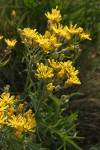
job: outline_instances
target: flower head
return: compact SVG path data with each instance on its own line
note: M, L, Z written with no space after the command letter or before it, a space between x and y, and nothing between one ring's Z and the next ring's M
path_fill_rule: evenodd
M52 91L53 91L53 90L55 86L53 86L53 83L48 83L50 84L47 84L46 88L47 86L47 90Z
M9 48L10 47L14 47L17 41L15 39L13 40L5 39L5 41Z
M61 63L59 62L54 61L54 59L50 60L49 58L48 61L50 65L53 69L60 69L61 67Z
M70 24L69 28L68 26L65 26L66 31L70 33L72 35L76 33L76 30L77 24L73 25L71 21Z
M26 28L25 27L22 31L22 35L25 35L23 36L30 38L28 39L33 39L35 43L36 41L37 43L38 37L38 32L37 34L36 29Z
M56 9L52 9L52 12L51 13L47 12L45 15L48 19L50 21L54 21L52 22L56 23L60 22L62 18L59 10L58 11L56 6Z
M16 102L15 96L13 94L11 97L9 92L5 93L6 92L2 93L0 97L0 101L2 101L6 104L8 105L12 104Z
M68 40L70 40L71 37L69 32L68 31L68 27L66 26L63 27L60 23L56 24L52 24L51 27L51 28L54 32L55 34L56 32L57 36L62 37Z
M81 83L77 76L73 76L71 77L64 83L69 85L76 84L81 84Z
M88 39L86 40L91 40L90 35L91 34L87 34L84 32L83 31L80 35L80 39L83 40Z
M44 35L40 35L38 39L39 46L43 49L44 52L48 53L49 51L54 49L60 46L61 44L57 42L57 39L55 35L51 34L49 34L51 33L47 31L47 33L46 31Z
M12 10L11 15L13 17L17 16L16 15L16 11L14 10Z
M52 78L54 76L53 71L54 70L50 67L46 66L42 63L39 64L38 62L37 65L38 69L37 67L37 73L35 75L39 77L37 78Z

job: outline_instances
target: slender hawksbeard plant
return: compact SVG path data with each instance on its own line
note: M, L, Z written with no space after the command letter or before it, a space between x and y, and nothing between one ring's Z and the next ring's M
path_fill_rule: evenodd
M25 86L21 98L25 100L25 103L20 103L20 100L14 96L10 96L9 90L4 91L0 97L0 131L3 138L6 137L4 141L6 141L6 149L11 149L15 150L19 149L24 150L80 150L82 149L77 145L76 140L81 138L77 134L76 128L77 113L68 113L67 115L68 102L71 95L69 94L63 95L63 91L65 91L70 87L74 85L80 85L81 81L79 80L78 75L79 71L74 67L75 61L80 53L80 45L81 41L87 40L91 40L90 35L84 32L83 28L77 26L77 24L73 25L71 21L69 26L65 25L64 27L61 23L62 17L57 6L54 10L53 8L51 12L47 12L45 15L48 20L47 23L47 29L43 35L41 34L35 29L28 28L20 29L18 31L20 35L22 43L25 45L24 55L23 60L25 61L27 74ZM10 47L15 45L16 41L10 41L5 38L5 41ZM26 102L27 98L30 99ZM3 148L4 144L1 144Z
M27 75L26 82L23 94L23 98L30 96L30 100L29 104L35 112L36 122L37 122L36 129L36 142L41 144L44 149L57 150L63 149L64 150L70 150L74 149L81 150L81 149L74 141L74 139L77 139L77 132L75 129L76 124L75 121L77 118L77 114L65 114L68 106L68 102L70 95L62 95L62 91L68 88L73 85L81 84L80 79L79 81L78 75L79 71L74 67L74 63L80 52L80 45L81 41L87 40L91 40L90 35L83 30L83 28L77 26L77 24L73 25L71 21L69 26L65 25L64 27L61 23L62 17L57 6L56 9L52 9L51 13L47 12L45 15L47 19L47 29L42 36L36 29L26 28L18 30L23 44L25 45L24 58L26 63Z

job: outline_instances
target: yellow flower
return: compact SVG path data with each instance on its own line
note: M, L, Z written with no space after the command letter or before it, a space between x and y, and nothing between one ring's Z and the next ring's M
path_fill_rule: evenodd
M25 39L27 40L31 39L32 40L35 42L37 42L38 38L38 32L37 34L36 29L26 28L25 27L22 31L22 35L28 38L29 39Z
M0 41L3 37L4 36L0 36Z
M91 40L90 35L91 34L87 34L84 32L80 34L80 39L83 40L88 39L86 40Z
M58 47L62 44L58 43L57 42L57 38L53 35L52 35L48 32L47 31L44 35L40 35L38 39L39 46L43 49L44 52L48 53L49 51Z
M71 77L64 83L69 85L76 84L81 84L80 80L76 77L78 76L75 76Z
M51 28L57 35L61 36L65 36L66 34L67 33L63 32L63 26L59 23L57 24L53 24L52 23Z
M50 60L49 58L48 61L50 65L53 69L60 69L61 67L61 63L59 62L54 61L54 59Z
M65 30L67 30L67 32L68 32L72 35L76 33L76 28L77 24L76 23L73 27L72 22L70 22L70 25L68 29L68 26L65 26Z
M47 52L47 54L50 49L51 51L51 45L48 38L45 38L41 35L38 40L39 46L45 51L43 52Z
M79 35L83 32L83 28L80 27L76 29L75 33L79 34Z
M72 61L69 61L65 62L61 62L62 68L63 69L67 71L68 73L70 71L73 66L72 65Z
M10 47L14 47L17 41L15 39L13 40L5 39L5 41L9 48Z
M50 13L48 12L44 15L49 19L47 20L52 21L56 23L60 22L62 18L59 10L58 11L56 6L56 9L52 9L52 12Z
M34 113L33 115L31 110L31 113L29 110L29 115L30 116L26 115L27 111L25 114L21 114L21 113L17 115L14 115L9 118L8 117L7 125L15 129L15 135L18 137L22 137L22 134L25 132L32 131L30 132L35 132L34 128L36 127L36 122L34 117Z
M52 78L54 76L53 71L54 70L50 67L46 66L42 63L38 64L40 63L37 63L37 68L38 66L37 73L35 75L39 77L37 78Z
M46 87L47 87L47 90L52 91L53 91L53 90L55 86L53 86L53 83L49 83Z
M45 31L44 38L50 38L51 36L51 32L49 31Z
M71 37L68 31L68 27L66 26L63 27L60 23L56 24L52 24L51 27L51 28L54 32L55 34L56 32L57 36L62 37L68 40L70 40Z
M65 76L65 71L66 70L62 69L57 73L57 77L62 78Z
M12 104L16 102L15 96L11 95L13 96L10 96L10 93L4 93L6 92L2 93L0 97L0 101L2 101L8 105Z
M16 15L16 14L15 10L12 10L11 15L13 17L17 16Z
M51 44L51 49L57 48L62 45L60 44L62 43L57 43L57 38L53 35L52 35L49 40L50 46Z

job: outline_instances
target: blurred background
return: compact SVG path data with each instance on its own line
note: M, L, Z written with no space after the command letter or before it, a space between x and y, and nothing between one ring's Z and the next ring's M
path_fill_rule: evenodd
M71 20L73 24L77 24L85 29L85 31L90 32L92 40L87 42L83 42L81 46L82 51L79 57L76 62L76 65L80 72L80 79L82 83L79 87L76 86L69 91L72 92L79 92L83 95L73 97L70 101L71 104L69 109L73 112L78 112L79 116L79 124L77 127L79 131L79 135L86 138L79 143L83 148L85 150L99 150L100 148L100 90L100 0L62 0L64 1L58 0L0 0L0 35L2 35L6 38L16 38L18 42L12 53L12 57L8 64L0 69L0 92L3 87L7 85L7 84L11 86L11 91L17 94L21 93L23 91L25 79L26 76L24 71L25 65L22 60L23 52L24 48L21 42L20 43L20 38L18 34L18 28L22 28L27 27L36 28L40 33L44 33L47 26L46 18L44 14L57 6L60 10L62 15L62 24L65 25L66 23L68 26ZM2 57L3 51L5 47L5 44L2 44L2 41L0 41L0 60ZM13 9L16 14L12 14Z

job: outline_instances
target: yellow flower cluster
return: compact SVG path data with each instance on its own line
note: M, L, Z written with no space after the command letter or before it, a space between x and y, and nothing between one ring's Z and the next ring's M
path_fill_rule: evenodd
M44 34L44 35L39 34L36 30L37 29L24 28L23 30L19 29L20 30L20 34L22 39L22 41L25 45L35 49L40 49L44 51L42 52L48 53L52 50L53 51L58 48L62 46L64 44L62 43L63 39L64 39L66 43L70 40L71 40L73 36L76 36L75 40L77 38L79 43L79 40L83 40L88 39L86 40L91 40L90 35L90 34L85 33L81 27L77 27L77 24L73 25L72 22L70 23L69 28L67 25L63 26L60 22L62 18L59 9L58 11L58 7L55 8L57 9L52 9L52 12L50 13L48 12L44 15L47 17L48 21L48 29ZM74 43L71 44L74 45Z
M5 41L8 47L14 47L17 41L15 39L13 40L5 39Z
M81 83L78 77L77 76L78 72L79 74L78 70L74 69L76 68L72 66L72 61L62 62L54 61L54 59L50 60L49 58L48 61L49 65L47 66L46 66L42 63L38 64L40 63L37 63L37 67L38 67L36 71L37 71L36 74L37 77L38 75L38 78L51 78L55 80L56 83L56 79L60 79L61 78L63 82L64 79L65 81L66 79L65 84L69 85L76 84L81 84ZM49 91L53 91L53 90L55 87L52 82L51 82L46 85L48 86L46 86Z
M24 30L20 30L22 39L22 42L27 46L31 47L32 49L32 47L36 48L34 47L42 48L43 51L47 53L51 50L52 50L60 46L61 44L62 43L58 43L57 38L55 35L56 34L51 34L50 31L46 31L44 35L42 35L37 32L36 33L36 29L32 30L34 29L26 28L22 29Z
M34 115L30 109L28 111L24 112L23 109L23 104L19 104L18 108L16 109L14 108L15 104L18 100L12 95L11 97L9 92L5 92L0 95L0 127L1 129L3 125L6 125L10 127L14 128L16 137L22 138L20 137L22 137L24 132L28 132L29 131L33 132L35 131L34 129L36 125L36 121L35 120Z
M22 31L20 28L20 32L22 40L22 41L26 46L30 46L31 50L35 50L33 51L32 51L34 56L37 57L37 61L39 57L40 58L38 63L37 64L37 68L35 74L39 79L46 79L47 84L46 87L48 91L53 91L53 89L56 89L57 84L60 84L57 82L68 84L66 85L78 84L82 84L77 76L79 71L75 69L76 68L72 66L72 62L70 61L66 61L66 56L67 54L73 57L71 53L68 51L75 50L77 55L79 49L76 47L79 47L79 45L75 46L76 43L79 43L84 40L91 40L90 35L90 34L85 33L82 27L78 27L77 24L73 25L71 21L69 26L65 25L64 27L60 22L62 18L62 17L59 10L58 11L58 7L54 8L56 9L52 9L51 13L48 12L44 14L47 17L48 21L47 31L42 35L38 33L36 29L24 28ZM48 61L46 61L47 57L48 59ZM44 61L46 62L44 63L43 63ZM50 59L53 58L55 59Z
M51 30L53 30L57 35L57 36L65 38L66 40L70 40L73 35L77 35L75 36L79 37L80 40L87 40L85 39L90 40L91 40L90 36L91 35L86 33L82 30L84 29L80 27L76 28L77 26L77 24L73 25L71 21L69 28L67 25L63 27L60 23L56 24L51 24L51 28L50 26Z
M67 76L67 81L64 83L69 84L71 84L69 85L74 84L81 84L81 83L77 76L78 72L79 71L74 69L76 68L72 66L72 61L62 62L55 62L54 59L52 60L48 60L49 63L52 68L53 66L54 71L56 69L58 69L57 76L57 77L62 78L66 78Z
M26 112L24 113L21 112L22 110L23 105L20 105L18 109L19 113L20 111L21 113L20 113L16 115L12 114L12 117L11 115L9 119L8 117L7 125L14 128L15 129L15 133L16 137L22 138L20 137L22 137L24 132L29 132L27 131L35 132L35 129L34 129L36 126L36 122L34 116L34 114L33 114L31 109L30 109Z

